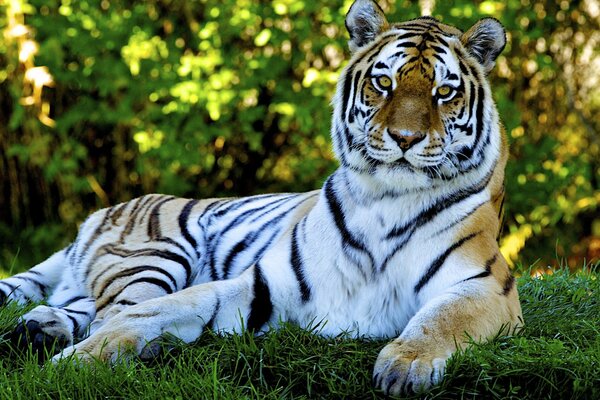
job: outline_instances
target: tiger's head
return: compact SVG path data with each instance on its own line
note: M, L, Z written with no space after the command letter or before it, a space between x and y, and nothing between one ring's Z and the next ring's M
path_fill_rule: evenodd
M371 0L356 0L347 14L346 25L350 35L349 46L353 56L341 76L334 101L333 136L335 151L343 166L361 174L365 173L386 184L405 189L422 188L454 180L460 176L472 175L472 180L490 172L504 161L505 143L487 78L506 42L504 29L497 20L490 18L482 19L465 32L429 17L423 17L400 23L389 23L380 7Z

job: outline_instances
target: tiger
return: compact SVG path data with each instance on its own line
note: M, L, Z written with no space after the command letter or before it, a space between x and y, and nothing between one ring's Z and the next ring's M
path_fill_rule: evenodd
M205 329L234 334L247 330L260 334L288 323L309 327L316 321L324 321L317 335L392 340L381 349L373 368L374 387L390 395L425 391L442 382L448 358L474 341L487 341L506 330L512 333L524 325L514 276L496 244L504 195L504 172L509 148L487 78L507 40L502 23L492 18L481 19L465 32L427 16L391 24L374 0L355 0L345 16L351 58L341 72L332 103L332 145L340 166L326 179L321 189L305 193L264 194L238 198L185 199L163 194L151 194L94 212L83 222L73 243L29 270L0 281L2 302L44 302L23 315L11 336L16 344L39 350L54 347L52 362L68 359L84 363L96 360L109 363L154 357L167 336L188 343L194 342Z

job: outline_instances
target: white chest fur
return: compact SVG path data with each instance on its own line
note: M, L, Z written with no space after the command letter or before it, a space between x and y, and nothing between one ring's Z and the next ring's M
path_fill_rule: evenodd
M388 337L398 334L412 317L427 300L427 296L417 296L416 285L439 256L455 241L461 226L456 223L475 208L489 200L489 194L485 191L478 192L459 202L436 208L435 197L414 193L361 202L357 202L352 192L340 190L335 193L336 200L329 199L326 187L314 209L306 216L305 229L311 234L303 238L306 242L303 247L302 256L305 274L310 277L311 300L299 307L297 303L292 306L291 314L296 314L300 324L323 322L322 333L334 335L346 332L354 336ZM452 283L464 278L468 272L460 263L451 262L444 268L443 279L434 279L428 284L427 293L443 290ZM332 201L337 201L336 206L344 205L336 212L332 212Z

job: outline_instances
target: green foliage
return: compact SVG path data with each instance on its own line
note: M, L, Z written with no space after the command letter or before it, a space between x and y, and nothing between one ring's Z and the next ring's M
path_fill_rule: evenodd
M317 188L336 165L329 145L330 101L338 74L348 57L343 17L352 1L250 0L153 1L143 2L84 0L11 0L0 9L0 28L6 36L0 48L0 266L9 265L19 247L25 250L19 259L24 265L41 259L29 250L34 245L42 256L69 243L77 226L91 210L153 191L192 197L228 196L280 191L302 191ZM507 27L509 43L491 77L498 106L511 141L512 154L507 173L507 228L502 243L504 253L512 259L553 259L557 241L559 254L593 257L592 247L600 241L599 195L600 153L598 112L600 95L595 66L600 62L594 34L599 28L595 9L586 2L484 1L436 2L433 15L464 30L481 17L494 16ZM379 1L392 20L405 20L421 15L416 1ZM35 231L41 232L47 241L34 243Z
M56 366L47 364L40 368L33 356L10 352L8 344L0 339L0 398L27 399L36 397L89 399L100 398L222 398L226 399L259 398L275 399L288 398L384 398L371 387L372 368L378 353L386 341L351 340L340 338L323 338L291 325L284 325L281 330L256 337L248 333L222 337L208 331L193 345L176 346L174 350L150 362L134 361L128 365L120 364L113 368L103 364L80 368L67 361ZM562 270L553 275L538 278L524 277L518 281L526 327L518 336L500 336L487 344L475 344L452 358L442 385L433 389L427 398L450 399L464 398L517 399L555 398L560 399L591 399L600 396L600 376L596 373L600 354L600 312L600 274L586 271L575 274ZM14 329L20 309L13 304L0 310L0 336Z

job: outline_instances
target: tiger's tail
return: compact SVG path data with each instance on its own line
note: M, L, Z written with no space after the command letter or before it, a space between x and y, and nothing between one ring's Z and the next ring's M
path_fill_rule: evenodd
M12 300L22 304L31 301L39 301L43 299L54 290L61 280L63 273L67 267L69 262L67 255L69 247L57 252L44 261L38 264L27 271L15 275L0 281L0 305L4 304L7 300Z

